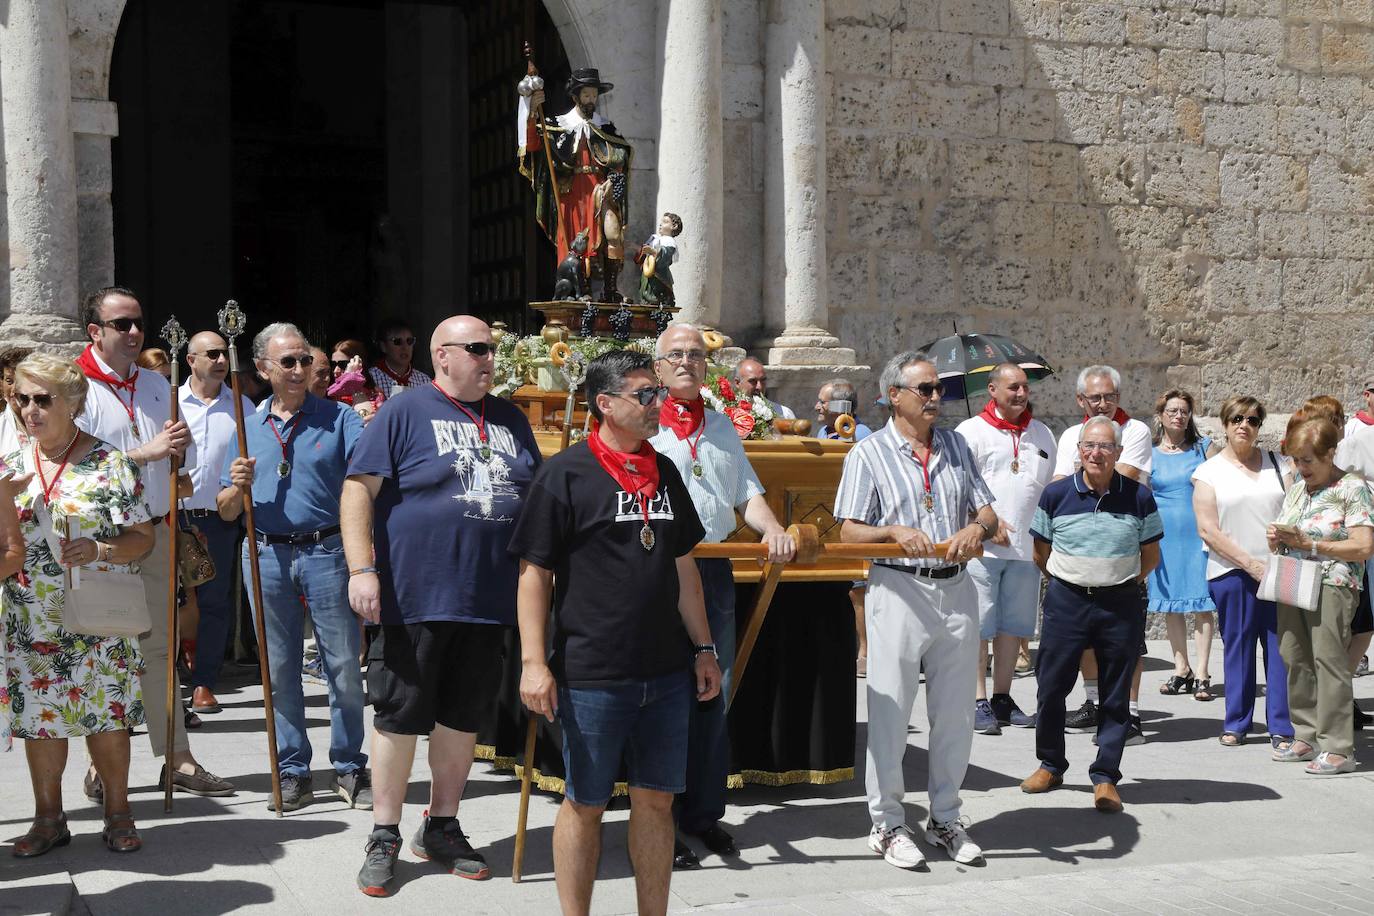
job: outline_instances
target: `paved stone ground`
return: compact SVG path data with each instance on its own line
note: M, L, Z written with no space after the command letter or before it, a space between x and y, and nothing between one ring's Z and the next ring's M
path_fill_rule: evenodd
M889 867L865 848L868 824L859 780L828 787L751 788L733 793L727 819L743 849L739 860L706 859L701 871L674 874L672 909L742 909L760 913L944 912L1017 913L1250 912L1281 907L1292 912L1374 912L1374 735L1360 736L1358 752L1371 769L1324 780L1269 761L1263 734L1237 750L1217 744L1222 704L1159 696L1156 685L1166 677L1167 644L1153 641L1142 699L1148 745L1126 749L1123 814L1108 817L1092 811L1086 768L1093 752L1088 735L1069 736L1071 769L1065 789L1034 798L1021 794L1016 785L1035 765L1031 730L976 737L963 806L988 857L985 868L964 868L930 851L929 872L908 873ZM135 813L147 845L137 856L115 857L100 846L98 810L79 793L84 753L74 748L65 783L74 843L35 861L19 862L0 849L0 914L65 912L162 914L428 912L438 905L475 913L543 913L557 910L549 849L556 799L538 795L532 804L524 883L509 881L518 785L478 764L462 812L463 827L486 852L496 877L485 883L465 883L403 853L396 895L386 901L363 898L353 886L370 817L327 795L327 718L322 687L308 688L318 801L280 820L264 809L268 788L258 692L243 671L231 672L242 686L220 694L227 708L192 736L201 760L241 787L234 799L177 798L173 815L164 817L146 737L136 737L132 774ZM633 912L633 885L626 848L626 810L608 813L595 912ZM0 836L8 846L27 826L32 807L22 750L0 757ZM918 701L907 759L910 823L923 819L926 717ZM427 771L419 765L402 829L413 832L425 800ZM1022 678L1012 691L1023 707L1033 706L1034 678ZM1374 706L1374 677L1356 682L1364 706ZM865 716L861 691L858 711L860 760Z

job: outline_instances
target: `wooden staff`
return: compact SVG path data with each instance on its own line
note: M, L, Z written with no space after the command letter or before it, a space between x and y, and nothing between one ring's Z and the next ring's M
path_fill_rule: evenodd
M264 694L264 703L271 783L276 817L283 817L283 807L276 738L271 680L253 509L251 487L242 494L245 520L254 616L258 642L259 667ZM239 368L234 339L244 331L245 317L234 300L229 300L218 313L220 331L227 341L229 368L237 433L238 454L240 458L248 458L245 425L238 374Z
M170 456L170 492L168 521L170 526L169 551L170 572L168 585L167 692L165 764L167 776L164 787L164 812L171 812L173 805L173 759L175 728L175 717L180 711L176 664L179 653L178 612L177 603L179 578L178 561L178 482L181 459L174 451ZM179 422L179 366L180 352L187 340L184 330L173 315L161 329L161 335L168 345L171 393L170 402L170 419L173 424Z
M549 140L542 103L533 107L533 115L540 133L549 172L549 179L555 204L556 231L559 247L565 249L570 248L566 228L563 223L561 208L561 201L556 173ZM527 61L527 78L539 78L543 82L532 59L532 48L529 42L524 41L524 55Z

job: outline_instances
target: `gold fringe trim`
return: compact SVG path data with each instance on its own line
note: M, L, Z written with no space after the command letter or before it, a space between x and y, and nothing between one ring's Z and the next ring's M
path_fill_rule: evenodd
M728 776L727 789L741 789L747 784L780 787L805 783L815 785L830 785L852 780L855 772L853 766L831 770L818 770L800 769L778 772L748 769ZM493 745L477 744L473 755L478 759L491 762L496 771L512 771L517 778L523 778L524 768L513 756L497 756ZM541 791L563 794L565 783L562 778L544 774L536 767L532 772L531 783ZM628 795L628 788L625 782L617 782L612 795L623 796Z

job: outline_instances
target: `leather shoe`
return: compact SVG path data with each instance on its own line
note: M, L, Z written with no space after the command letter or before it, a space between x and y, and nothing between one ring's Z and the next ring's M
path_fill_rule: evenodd
M211 689L202 685L194 688L192 696L192 710L199 714L215 714L221 712L221 707Z
M734 856L739 854L732 836L717 824L713 825L705 830L695 834L702 842L709 851L719 856Z
M1023 793L1032 794L1038 794L1047 792L1062 785L1063 781L1061 776L1041 767L1021 783L1020 788Z
M1122 811L1123 806L1114 784L1110 783L1099 783L1094 786L1094 806L1098 811L1106 813L1116 813Z
M675 838L673 866L675 870L695 869L700 867L700 861L696 853L679 838Z

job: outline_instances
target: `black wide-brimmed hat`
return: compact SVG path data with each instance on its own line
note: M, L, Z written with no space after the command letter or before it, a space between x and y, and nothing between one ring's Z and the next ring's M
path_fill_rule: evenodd
M575 95L581 88L590 87L597 88L600 93L605 93L613 90L613 84L608 82L601 82L598 68L581 68L573 71L567 85L567 91L569 95Z

